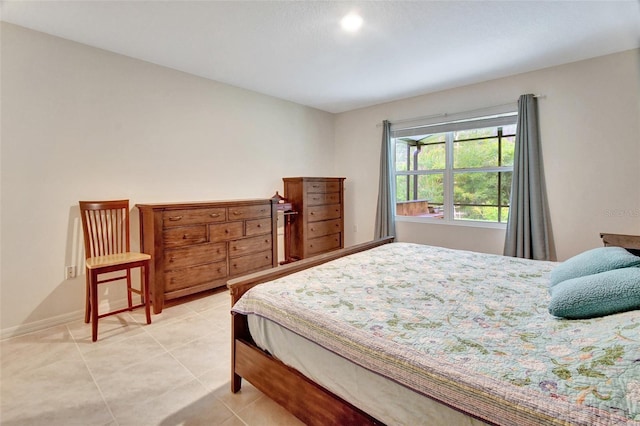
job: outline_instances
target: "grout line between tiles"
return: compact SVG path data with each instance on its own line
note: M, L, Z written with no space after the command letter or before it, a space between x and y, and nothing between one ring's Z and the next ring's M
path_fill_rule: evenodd
M86 359L79 346L77 340L73 338L76 349L79 353L81 358L99 393L113 421L118 426L119 423L112 411L95 377L88 364ZM73 335L67 324L65 326L72 337Z

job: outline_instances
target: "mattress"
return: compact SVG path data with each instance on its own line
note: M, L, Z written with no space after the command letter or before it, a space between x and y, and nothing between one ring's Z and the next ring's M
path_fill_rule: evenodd
M431 425L481 426L486 424L416 392L398 383L358 365L290 331L267 319L254 315L248 315L249 330L257 346L268 352L281 361L343 399L387 425Z
M548 314L548 275L557 264L404 243L393 243L333 261L253 288L232 307L235 312L264 318L344 359L413 391L497 424L562 424L607 425L640 423L640 312L633 311L590 320L562 320Z

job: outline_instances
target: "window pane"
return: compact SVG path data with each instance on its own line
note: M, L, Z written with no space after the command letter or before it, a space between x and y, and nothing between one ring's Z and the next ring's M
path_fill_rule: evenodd
M484 138L490 137L497 136L497 127L490 127L486 128L467 130L454 132L454 140L456 141L469 139Z
M501 166L513 166L514 162L515 139L514 135L509 137L503 137L502 139Z
M395 151L395 171L404 171L408 170L409 165L408 160L408 148L407 144L399 140L396 140Z
M443 174L431 174L429 175L425 175L419 176L418 183L418 199L426 200L433 204L443 205L444 195Z
M443 219L444 215L442 206L438 205L433 205L427 201L423 200L415 200L411 201L404 201L396 203L396 216L416 216Z
M444 143L440 143L438 144L431 144L422 146L418 155L418 170L440 170L445 169L446 165L445 158L446 152Z
M512 172L469 172L465 173L456 173L454 180L454 203L455 219L466 220L476 220L506 223L508 216L508 209L511 186Z
M498 206L498 172L468 172L466 173L454 173L454 204L491 205Z
M502 207L501 209L501 213L500 222L503 223L507 223L508 219L509 212L509 208L507 207Z
M413 170L440 170L446 168L446 155L445 144L446 134L433 134L435 135L419 136L412 138L404 138L396 139L396 170L400 171Z
M440 143L444 143L446 140L446 133L436 133L438 134L434 134L422 136L418 136L419 139L417 139L420 143L425 144Z
M485 221L498 222L498 207L478 206L454 206L454 218L457 220L464 220Z
M454 142L454 159L453 164L455 169L466 168L493 167L498 166L498 138L492 138L490 139L483 139L471 141Z
M409 200L410 188L410 182L414 179L410 176L396 176L396 200L400 202L401 201L405 201Z
M503 135L515 135L516 131L516 124L512 124L514 125L504 126L503 127Z
M510 197L512 178L512 172L500 172L500 206L510 206Z
M444 195L443 174L432 174L428 175L396 176L396 185L397 215L416 216L421 216L435 214L442 211L441 207L443 203Z

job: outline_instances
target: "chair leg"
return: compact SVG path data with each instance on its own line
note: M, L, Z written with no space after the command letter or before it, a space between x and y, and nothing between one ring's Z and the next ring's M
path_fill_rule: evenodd
M131 288L132 290L131 277L131 269L128 268L126 271L127 290L127 294L128 304L129 310L132 310L133 305L132 300L132 293Z
M90 293L90 277L91 271L87 268L85 272L85 280L86 284L85 295L85 323L89 323L90 321L91 308Z
M144 302L145 306L146 320L147 324L151 323L150 305L151 303L150 299L149 282L149 269L150 267L148 262L147 264L143 266L144 274L142 282L144 287Z
M98 329L98 318L97 283L97 273L91 271L90 291L91 295L91 304L92 308L91 310L92 332L92 340L93 342L97 341Z
M140 285L140 294L139 292L140 298L140 303L146 303L147 298L145 295L146 282L145 279L146 268L149 267L144 265L140 267L140 280L141 278Z

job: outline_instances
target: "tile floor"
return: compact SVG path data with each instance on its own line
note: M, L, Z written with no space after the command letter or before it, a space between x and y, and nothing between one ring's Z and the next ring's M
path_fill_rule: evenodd
M301 425L298 420L246 382L238 394L230 393L230 331L229 294L224 291L165 308L161 314L152 315L152 325L144 324L144 309L100 319L98 341L92 344L90 325L80 321L0 341L0 424L4 426L31 425L104 425L161 426L184 425Z

